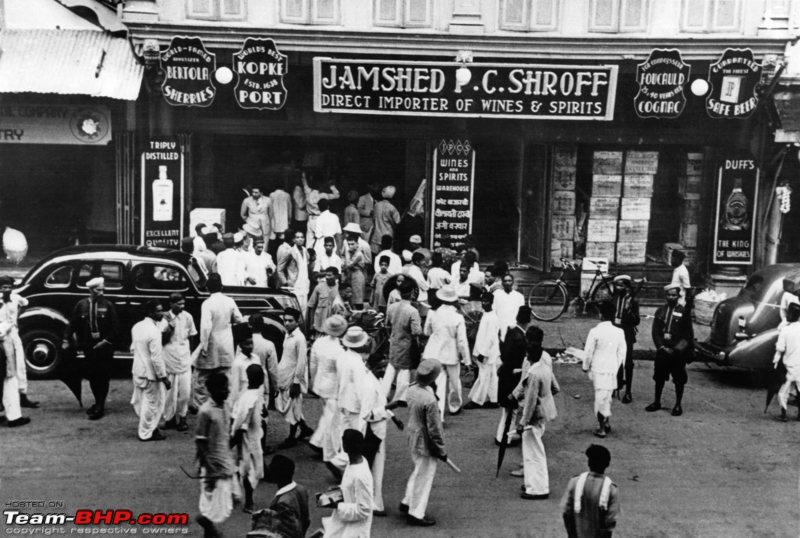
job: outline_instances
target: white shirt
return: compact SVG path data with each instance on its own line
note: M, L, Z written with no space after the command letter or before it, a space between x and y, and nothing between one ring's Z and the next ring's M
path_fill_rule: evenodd
M623 330L615 326L609 321L603 321L589 331L584 351L585 355L582 368L589 371L596 388L607 390L613 390L617 388L617 382L616 378L619 367L624 363L627 347Z
M430 311L426 319L423 331L429 338L422 355L422 359L436 359L443 365L457 365L460 359L464 364L469 364L470 357L464 317L452 305L444 304L437 309L434 315Z
M427 291L429 288L427 281L424 276L421 269L417 265L409 264L404 266L401 272L406 275L414 279L418 286L421 292Z
M493 309L497 314L500 322L501 330L501 339L504 339L507 329L512 326L516 325L516 318L520 307L525 304L524 296L519 292L513 289L510 293L506 293L502 287L494 292L494 298Z
M373 501L373 480L372 473L365 458L362 458L361 462L354 464L348 464L343 474L340 487L344 498L336 507L330 517L323 518L324 538L369 538L371 532Z
M154 381L167 376L163 359L162 338L162 331L153 319L147 317L134 325L131 330L132 343L131 348L133 355L132 375L134 382L137 386L145 386L147 381Z
M351 413L361 413L361 407L360 388L362 384L362 379L367 371L366 367L360 355L346 348L339 356L337 363L338 395L338 406L340 410Z
M489 362L499 358L500 354L500 322L495 311L490 312L484 312L481 318L472 353L474 356L483 355Z
M308 214L306 210L306 198L303 187L298 185L293 188L294 216L294 220L302 222L308 220Z
M343 260L333 251L329 257L323 248L321 254L318 250L313 270L315 272L321 272L330 267L335 267L341 274Z
M433 289L440 289L448 285L451 281L451 275L445 269L438 267L433 267L429 269L427 277L429 287Z
M255 281L254 287L267 287L268 281L267 270L275 271L275 265L271 256L264 250L260 255L256 255L254 251L247 252L246 275Z
M247 272L247 266L245 257L247 254L242 251L230 248L224 250L217 255L217 270L224 286L243 286Z
M322 398L329 399L336 399L338 396L337 362L345 350L340 343L339 339L328 335L319 338L312 344L310 354L310 361L312 364L316 363L317 367L313 382L314 392Z
M797 380L800 381L800 322L794 322L785 326L780 329L776 345L776 352L783 352L783 363L787 370L787 379Z
M274 233L283 233L289 228L292 212L292 203L291 196L285 191L281 189L277 189L269 195L272 202L274 225Z
M175 374L187 372L191 366L191 354L189 338L198 334L193 318L188 312L182 311L176 316L171 311L167 311L163 317L162 324L169 324L174 325L169 342L163 346L164 360L168 373Z
M321 243L323 238L328 237L333 237L342 233L340 222L338 215L332 213L328 210L324 210L316 219L314 233L316 240Z
M680 286L680 296L681 304L685 304L686 289L691 287L689 271L686 265L683 263L674 269L672 275L671 284L676 284Z
M200 235L193 237L193 253L202 252L206 250L207 246L204 239Z
M800 305L800 298L793 293L788 292L784 291L781 297L780 306L779 311L782 322L786 322L787 318L786 316L788 309L789 304L795 303Z
M470 269L468 280L472 281L477 278L482 281L483 277L483 274L480 270L479 265L476 261ZM457 259L451 266L451 278L453 282L458 282L461 265L461 261ZM481 274L478 278L475 273Z
M389 257L389 265L388 272L391 276L400 273L402 269L402 261L399 255L390 250L383 250L375 256L374 263L374 267L376 274L380 269L380 265L379 261L382 256L386 256Z

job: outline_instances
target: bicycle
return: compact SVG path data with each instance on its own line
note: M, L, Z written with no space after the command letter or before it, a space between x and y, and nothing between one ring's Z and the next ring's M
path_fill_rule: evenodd
M578 271L578 261L565 258L560 259L562 265L560 275L554 280L546 280L538 282L528 292L527 301L534 317L541 321L553 321L559 318L566 310L569 303L569 295L568 286L564 278L568 271ZM610 299L613 295L614 290L613 281L616 275L612 274L605 275L597 267L588 291L581 297L575 300L583 303L580 309L584 314L601 302Z

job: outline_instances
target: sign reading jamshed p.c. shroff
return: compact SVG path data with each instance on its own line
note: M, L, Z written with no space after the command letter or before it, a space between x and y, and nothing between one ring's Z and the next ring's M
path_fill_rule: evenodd
M314 111L324 113L375 114L422 116L489 117L499 118L609 121L613 119L618 67L614 65L501 64L487 63L424 62L406 61L336 59L316 57L314 61Z

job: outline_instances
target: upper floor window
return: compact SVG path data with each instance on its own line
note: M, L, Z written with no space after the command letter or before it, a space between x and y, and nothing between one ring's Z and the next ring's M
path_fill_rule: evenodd
M432 0L374 0L374 24L378 26L407 27L431 27Z
M334 25L339 23L340 17L340 4L339 0L281 0L281 21L285 23L298 24L327 25Z
M187 17L193 19L220 20L244 20L246 13L246 0L187 0Z
M648 14L648 0L591 0L590 9L589 32L643 32L647 30Z
M681 29L685 32L736 32L740 30L742 4L742 0L682 0Z
M560 0L500 0L500 12L499 25L502 30L530 31L552 31L558 28Z

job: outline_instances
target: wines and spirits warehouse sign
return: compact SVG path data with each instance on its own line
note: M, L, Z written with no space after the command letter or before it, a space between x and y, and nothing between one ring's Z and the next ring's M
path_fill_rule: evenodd
M476 117L569 120L592 120L609 121L613 119L618 67L613 65L492 64L488 63L422 62L379 60L334 59L316 57L314 61L314 111L324 113L377 114L421 116Z
M431 247L459 250L464 246L466 237L471 233L472 225L475 155L475 151L469 140L448 139L440 141L434 152L433 159L431 238Z

